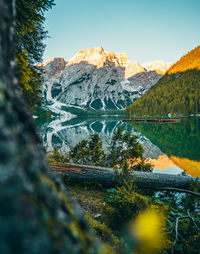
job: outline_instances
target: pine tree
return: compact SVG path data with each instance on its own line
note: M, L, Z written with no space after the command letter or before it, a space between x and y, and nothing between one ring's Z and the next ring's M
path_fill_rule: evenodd
M54 0L17 0L16 21L16 58L18 65L18 75L20 86L26 101L31 109L35 106L40 106L42 101L41 95L41 91L42 75L41 71L36 65L37 63L42 61L42 57L45 47L43 41L47 36L47 32L44 28L44 20L45 22L44 12L50 9L54 4Z

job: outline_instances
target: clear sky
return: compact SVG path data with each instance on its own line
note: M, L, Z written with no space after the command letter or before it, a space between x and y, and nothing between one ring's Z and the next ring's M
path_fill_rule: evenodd
M128 52L130 59L142 63L158 60L163 60L167 62L175 62L184 54L198 45L200 45L200 0L55 0L56 6L45 14L46 18L45 27L48 31L50 37L45 42L47 46L45 51L44 58L45 61L51 58L58 57L63 57L66 61L73 56L78 50L96 46L101 46L108 51L119 52Z

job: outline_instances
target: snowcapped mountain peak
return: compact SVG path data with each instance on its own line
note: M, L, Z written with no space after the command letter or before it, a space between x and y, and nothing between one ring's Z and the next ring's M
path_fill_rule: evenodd
M99 68L103 66L103 62L105 61L107 53L102 47L92 47L94 48L89 48L80 50L68 61L68 65L73 65L78 64L81 62L87 62L88 64L95 65Z
M138 73L140 73L144 71L144 69L138 62L134 62L129 59L128 53L114 53L110 51L107 51L101 47L92 47L94 48L89 48L80 50L68 61L67 65L73 65L78 64L82 62L86 62L89 64L94 65L98 68L106 67L105 66L109 63L113 63L113 66L118 67L124 67L125 69L125 78L128 78Z
M156 60L156 61L145 63L141 65L148 71L154 71L158 74L160 74L164 75L167 71L172 65L174 63L167 63L161 60Z

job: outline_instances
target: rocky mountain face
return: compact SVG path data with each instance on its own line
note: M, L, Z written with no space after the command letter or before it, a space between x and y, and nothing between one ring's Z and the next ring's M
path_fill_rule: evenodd
M54 111L62 110L64 106L79 108L86 110L114 110L123 109L140 97L154 85L155 85L165 72L168 65L162 62L156 64L149 67L130 60L127 53L115 53L109 52L100 47L81 50L76 54L67 62L62 58L55 58L39 66L44 69L44 81L43 92L45 99L45 105Z

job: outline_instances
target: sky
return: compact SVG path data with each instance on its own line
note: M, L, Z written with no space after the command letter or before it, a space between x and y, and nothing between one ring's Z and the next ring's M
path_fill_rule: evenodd
M102 46L106 50L114 52L127 52L131 60L143 63L160 60L172 63L177 61L183 55L200 44L200 0L55 0L55 6L45 14L46 19L45 26L49 33L50 38L45 40L46 48L44 55L44 61L56 57L62 57L66 60L72 57L75 53L81 49L98 46Z

